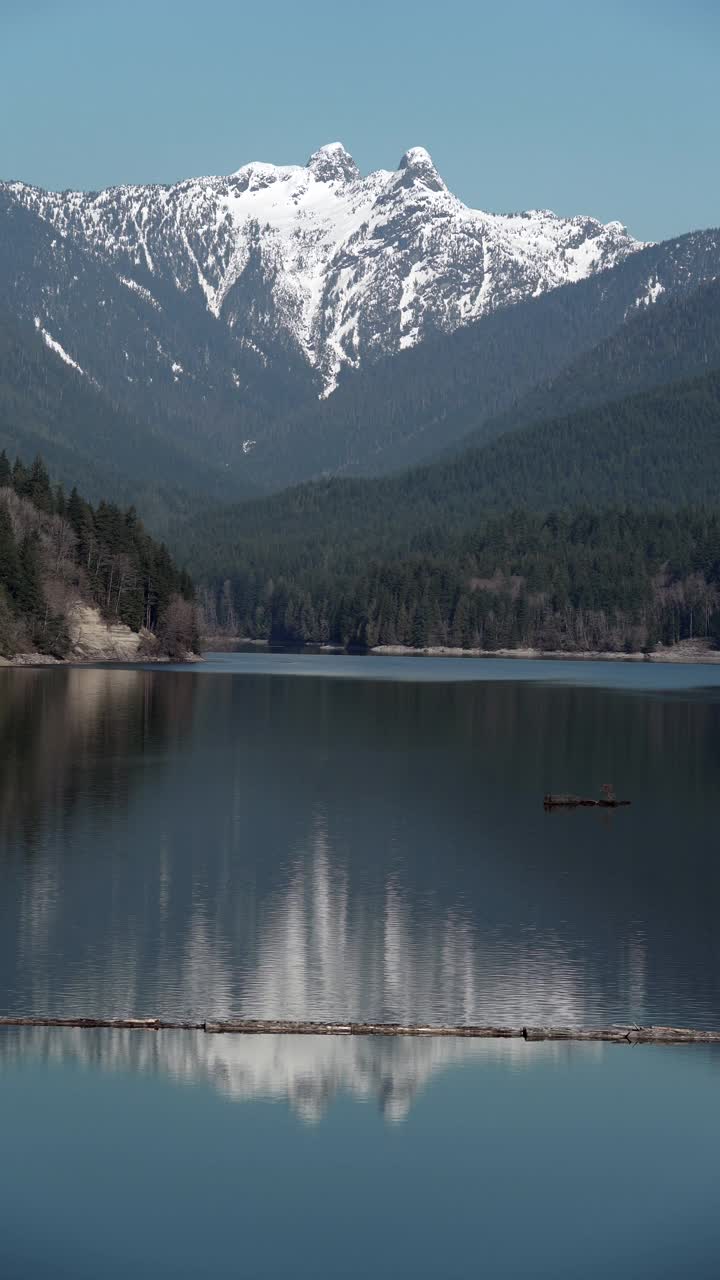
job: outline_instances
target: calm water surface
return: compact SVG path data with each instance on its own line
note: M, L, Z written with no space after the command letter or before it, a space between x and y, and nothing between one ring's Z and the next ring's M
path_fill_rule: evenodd
M715 1280L720 1246L717 1152L720 1144L720 1054L699 1046L664 1048L490 1042L204 1036L200 1033L16 1032L0 1033L0 1121L2 1125L0 1271L4 1280L125 1280L129 1277L178 1280L218 1277L327 1280L467 1280L478 1275L493 1280L655 1280L679 1276Z
M274 655L218 655L196 669L82 669L0 670L0 1008L4 1013L112 1014L577 1023L660 1021L720 1027L720 858L720 671L717 667ZM548 789L594 793L608 780L634 802L627 811L544 814L541 796Z

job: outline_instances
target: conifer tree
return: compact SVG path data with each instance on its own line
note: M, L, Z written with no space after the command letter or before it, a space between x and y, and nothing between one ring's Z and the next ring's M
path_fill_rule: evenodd
M32 463L27 480L27 491L26 495L38 509L51 514L54 509L54 502L48 473L42 458L38 455Z
M72 489L67 505L67 516L76 534L79 534L83 523L85 519L86 510L86 506L80 497L75 486Z
M28 497L29 474L28 470L24 465L18 455L15 460L12 470L12 484L15 491L20 497Z
M33 621L37 621L43 613L45 605L41 577L38 536L30 533L24 537L19 547L19 572L16 599L18 611Z
M0 582L0 656L11 658L16 650L16 622L13 609L4 586Z
M74 486L67 502L66 515L77 538L77 551L79 562L90 570L92 556L95 544L94 531L94 522L92 508L82 500Z
M11 600L16 598L18 591L20 572L20 564L17 545L8 511L4 505L0 505L0 583Z

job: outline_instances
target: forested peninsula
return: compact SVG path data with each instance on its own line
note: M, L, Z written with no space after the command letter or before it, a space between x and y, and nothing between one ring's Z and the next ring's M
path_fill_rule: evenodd
M0 455L0 657L7 661L39 661L93 659L154 660L165 658L182 659L198 651L199 641L192 581L176 565L166 547L149 536L133 507L124 510L112 503L102 501L95 507L74 490L67 496L61 487L53 487L45 464L39 455L29 466L17 458L12 466L4 450Z

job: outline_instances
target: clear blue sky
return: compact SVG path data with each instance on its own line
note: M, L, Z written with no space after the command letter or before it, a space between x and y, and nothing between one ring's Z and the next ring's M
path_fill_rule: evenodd
M426 145L449 186L469 204L496 211L538 207L621 219L640 237L660 239L696 227L720 224L718 129L720 118L720 0L494 0L355 0L143 0L0 0L0 174L52 187L96 188L118 182L171 181L189 175L230 172L251 159L302 163L319 144L340 139L363 169L394 167L409 145Z

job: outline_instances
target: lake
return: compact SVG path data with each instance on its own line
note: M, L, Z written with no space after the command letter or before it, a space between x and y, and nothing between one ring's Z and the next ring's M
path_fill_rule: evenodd
M501 660L325 657L221 654L192 669L50 668L0 671L2 771L0 805L0 1004L4 1013L143 1015L517 1023L669 1022L720 1028L720 862L717 856L718 785L720 774L720 670L716 667ZM633 801L628 810L544 813L541 799L548 789L595 795L606 781Z
M0 669L0 1013L23 1014L593 1024L654 1021L720 1028L717 824L720 757L720 669L642 664L223 654L197 667ZM0 1030L1 1272L4 1280L244 1277L532 1278L716 1277L720 1238L716 1168L720 1129L720 1051L713 1047L274 1036L4 1028ZM606 781L633 804L619 811L543 812L548 789L595 795Z

